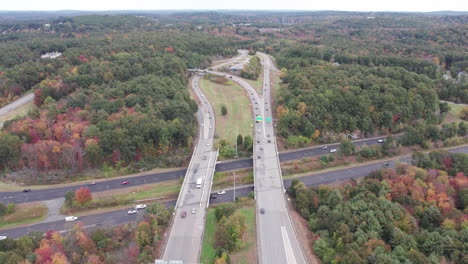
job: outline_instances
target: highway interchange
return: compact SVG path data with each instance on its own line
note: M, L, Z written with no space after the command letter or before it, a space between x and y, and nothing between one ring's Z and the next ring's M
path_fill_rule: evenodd
M330 144L327 151L318 147L278 154L276 146L273 123L262 122L256 123L254 128L255 138L253 159L246 159L216 163L217 152L212 150L215 123L213 110L198 86L199 75L192 79L192 86L201 103L197 117L200 125L200 135L189 166L187 170L183 169L128 178L131 186L154 183L183 178L184 180L178 201L169 201L164 204L176 207L174 222L163 258L167 260L180 259L187 263L197 263L199 256L205 218L205 208L210 201L211 183L214 170L219 171L227 171L254 167L255 179L255 192L258 208L265 208L265 214L260 214L257 209L257 240L260 263L306 263L290 220L284 196L284 189L289 187L291 180L282 181L280 162L327 154L329 149L336 148L340 144ZM63 197L66 191L75 190L85 185L93 192L97 192L128 187L120 184L124 179L114 179L99 182L95 185L80 184L49 189L35 190L29 193L15 192L0 192L0 201L4 203L17 203L48 200ZM381 162L306 176L299 178L308 186L323 184L345 179L362 177L374 170L384 167L395 167L394 161L389 162ZM263 57L264 67L264 87L263 98L260 98L256 91L241 79L233 75L228 76L249 91L253 114L265 117L272 117L271 109L269 71L273 65L267 55L259 54ZM82 216L79 220L88 228L104 227L136 221L141 214L128 215L125 211L119 210L92 215ZM36 224L0 231L0 234L15 238L25 235L31 231L39 231L58 230L63 232L72 229L74 222L55 221L46 223ZM232 190L226 190L226 194L217 196L211 203L232 201L233 196ZM236 196L246 196L254 189L251 185L236 189ZM355 145L368 145L377 144L377 138L354 141ZM196 188L195 183L198 177L204 178L202 188ZM468 147L460 147L450 151L468 153ZM188 213L187 219L181 217L182 212ZM401 162L409 162L410 158L404 158ZM196 208L194 214L191 213L192 208ZM242 53L237 59L246 55ZM217 66L225 65L231 62L227 62ZM222 74L217 72L209 72L215 74Z
M295 178L303 182L308 186L316 186L353 178L355 179L363 177L367 175L371 172L383 168L395 168L395 160L390 161L383 161L375 163L321 173ZM83 222L84 226L89 227L103 227L133 222L137 220L138 215L128 215L126 210L117 210L98 214L80 217L79 220ZM9 237L16 238L26 235L31 231L47 232L49 230L59 230L57 231L69 230L73 225L62 220L47 223L35 224L14 228L0 230L0 235L5 235ZM217 195L215 191L211 193L217 198L212 200L211 203L219 203L233 201L233 193L232 189L226 189L226 193L222 195ZM246 197L252 190L252 186L242 186L236 189L236 197ZM448 151L455 153L463 153L468 154L468 146L452 148ZM288 179L283 182L286 189L289 187L292 179ZM175 206L176 200L165 202L166 206ZM399 160L402 162L409 162L410 157Z

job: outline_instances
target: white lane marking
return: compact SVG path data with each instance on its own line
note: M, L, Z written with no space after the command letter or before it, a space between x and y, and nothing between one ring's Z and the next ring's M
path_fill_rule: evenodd
M290 241L286 230L285 226L281 226L281 230L283 239L284 247L285 247L286 259L288 264L293 264L297 263L294 255Z
M69 232L73 229L68 229L67 230L63 230L57 231L60 233L64 233ZM95 224L91 225L81 227L83 228L89 228L94 227L97 225Z
M206 182L207 184L207 178L210 165L211 159L211 158L213 151L210 151L210 155L208 161L208 165L206 169L205 177L204 178L206 179L204 179L202 194L200 198L200 203L199 207L201 208L204 194L205 192L205 187L207 186Z

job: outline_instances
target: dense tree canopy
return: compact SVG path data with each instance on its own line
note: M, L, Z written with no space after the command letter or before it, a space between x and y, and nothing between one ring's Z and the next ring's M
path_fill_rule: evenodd
M387 169L373 172L360 183L351 181L343 187L331 189L324 187L310 189L297 180L293 181L288 193L294 198L296 208L309 222L309 227L315 234L313 245L314 250L324 263L333 263L337 261L345 263L406 263L417 258L425 263L440 263L443 258L454 263L463 263L466 259L465 249L467 225L466 214L466 199L462 198L468 183L468 179L463 172L458 172L455 177L448 176L444 170L427 170L407 165L400 165L397 170Z

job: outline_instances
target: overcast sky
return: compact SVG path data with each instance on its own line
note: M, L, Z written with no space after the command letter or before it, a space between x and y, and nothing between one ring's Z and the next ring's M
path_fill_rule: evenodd
M0 10L157 10L204 9L229 9L298 10L333 10L356 11L438 11L444 10L459 11L468 11L468 1L464 0L41 0L1 0Z

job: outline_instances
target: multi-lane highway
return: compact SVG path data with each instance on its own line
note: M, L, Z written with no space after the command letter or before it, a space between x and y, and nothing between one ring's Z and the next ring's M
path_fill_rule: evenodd
M321 173L297 178L308 186L315 186L353 178L355 179L366 176L372 171L384 168L395 168L395 160L390 161L384 161L375 163ZM128 215L126 209L81 217L77 220L83 222L84 226L93 227L103 227L120 224L128 223L136 220L137 215ZM0 235L5 235L9 237L16 238L26 235L31 231L37 231L46 232L49 230L58 230L58 231L70 229L73 223L68 223L63 220L47 223L35 224L4 230L0 230ZM224 195L211 194L217 198L211 200L211 203L216 203L229 202L233 200L233 190L227 189ZM253 190L251 186L244 186L236 189L236 197L247 196ZM450 149L449 152L456 153L463 153L468 154L468 146ZM289 187L292 179L284 180L285 189ZM177 201L171 201L164 203L168 206L174 206ZM409 163L410 158L397 159L401 162L405 162ZM191 215L189 213L187 218L190 222Z
M31 188L33 192L24 193L20 191L10 192L0 192L0 202L5 203L20 203L38 201L49 200L58 198L62 198L67 191L75 191L81 187L85 186L89 188L91 192L98 192L147 184L155 183L183 178L187 172L185 168L180 170L176 170L139 176L128 178L95 181L96 185L78 184L71 184L67 186L38 189ZM295 160L304 158L329 154L329 149L337 148L339 144L330 144L326 150L322 150L321 147L312 148L297 150L286 153L279 154L279 158L281 162ZM252 168L253 162L251 158L232 161L220 162L216 164L215 171L229 171L241 169ZM371 139L360 140L353 142L357 146L365 144L368 145L378 144L376 137ZM121 185L121 182L126 180L130 183L127 185Z
M163 255L163 259L167 261L182 261L187 264L198 263L202 244L206 213L205 209L208 205L216 161L219 152L212 150L215 126L215 116L212 107L198 85L200 76L196 75L192 80L192 87L200 102L197 116L200 126L200 135L185 177L176 205L172 225L167 243Z
M255 190L257 205L257 248L260 263L268 263L289 264L306 263L305 259L290 218L284 193L285 193L276 142L274 127L271 122L264 121L256 124L255 142L254 151L254 166ZM272 64L268 57L261 54L263 58L263 98L259 102L259 106L262 111L262 116L264 120L272 120L270 74L270 68Z
M256 122L254 128L254 143L253 160L255 191L258 210L257 211L257 238L259 261L261 263L275 263L284 264L306 263L304 258L290 219L284 195L284 190L281 172L272 119L272 113L270 95L270 76L269 69L271 66L269 59L264 57L264 64L263 89L262 98L258 95L257 91L242 79L234 75L210 71L209 73L228 77L232 80L238 83L247 91L251 104L253 115L253 121L258 116L263 118L263 121ZM262 213L259 213L261 208Z

